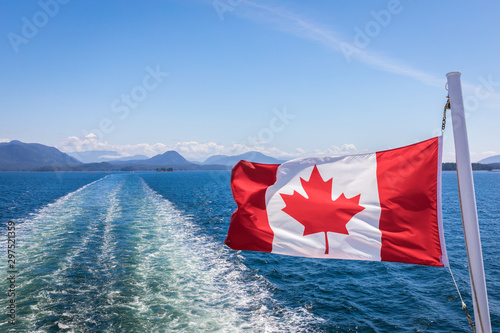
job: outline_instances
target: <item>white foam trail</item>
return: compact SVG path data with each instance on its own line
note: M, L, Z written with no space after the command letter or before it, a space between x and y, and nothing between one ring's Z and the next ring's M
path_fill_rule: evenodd
M156 332L297 332L306 331L308 324L320 322L304 308L293 309L285 307L273 298L271 283L245 266L238 252L231 251L201 233L192 219L151 189L142 179L132 174L119 174L105 177L87 185L55 201L19 224L23 229L20 251L24 264L20 265L19 305L26 313L18 322L30 332L61 331L99 331L114 332L133 331Z
M53 280L58 281L61 286L67 285L66 277L77 269L77 265L84 265L86 274L90 277L90 283L86 282L80 284L70 291L78 299L72 304L72 308L63 314L57 323L59 327L70 327L80 331L85 330L87 324L99 325L100 321L109 319L109 314L101 310L102 304L97 307L92 302L100 295L109 291L111 286L108 282L98 286L92 283L97 280L112 280L112 274L115 245L114 237L112 233L113 225L120 217L121 208L118 197L123 187L123 181L108 184L104 181L99 188L92 189L97 193L99 203L93 203L102 209L97 216L93 217L86 228L86 232L75 250L65 258L64 263L61 268L52 275ZM85 253L95 251L94 255L81 258ZM96 316L96 312L100 312L100 316ZM96 245L89 245L91 242ZM66 290L61 290L62 294Z
M108 183L105 178L92 182L44 207L37 213L26 219L20 225L23 232L18 243L19 247L20 259L28 264L20 265L20 277L27 276L19 286L20 303L25 302L31 305L32 310L25 319L30 331L37 331L37 323L49 317L59 315L54 309L60 305L60 300L77 293L84 294L95 290L95 286L83 284L75 286L68 286L68 277L75 273L75 267L82 264L78 258L88 250L89 243L93 241L100 219L95 215L90 214L86 211L91 204L87 203L94 200L94 205L102 200L98 195L108 193L107 200L112 201L118 190L109 193ZM105 201L100 203L103 207L107 206ZM58 327L68 326L61 322ZM39 290L40 286L44 285L45 289Z
M36 213L31 213L28 217L16 220L16 258L17 268L19 272L16 279L16 297L18 316L15 327L2 327L9 330L29 327L28 332L42 332L36 326L37 321L55 314L50 307L56 306L52 292L53 290L41 289L37 286L50 285L57 289L58 281L53 279L54 271L58 271L56 263L65 259L64 256L52 257L50 256L61 251L61 241L65 239L64 232L72 232L66 228L72 218L82 213L82 208L75 199L82 193L104 180L107 176L88 184L42 207ZM65 289L60 293L66 293Z
M54 202L47 204L39 209L35 212L28 214L30 216L19 219L13 219L16 223L16 236L19 240L19 242L23 242L23 239L27 238L29 234L32 230L34 225L40 222L40 221L44 216L48 215L64 206L67 201L74 196L83 191L87 188L97 183L105 180L109 175L84 185L80 188L57 199ZM2 238L0 242L0 251L4 252L6 248L6 240Z
M315 318L304 308L293 310L282 306L275 301L271 292L272 285L266 279L247 268L235 252L229 251L221 244L216 244L206 236L200 235L190 218L185 216L168 201L155 192L144 183L145 192L151 197L156 213L152 216L160 245L156 250L153 243L144 242L142 251L149 254L141 264L144 280L155 279L156 265L161 263L161 257L168 261L170 266L180 268L170 273L169 288L163 292L154 294L144 290L145 294L149 294L153 298L144 303L142 308L147 309L153 304L168 304L186 313L185 318L179 318L171 329L184 329L195 331L238 332L242 331L263 332L293 332L304 331L309 323L321 321L321 319ZM157 329L166 329L161 326Z

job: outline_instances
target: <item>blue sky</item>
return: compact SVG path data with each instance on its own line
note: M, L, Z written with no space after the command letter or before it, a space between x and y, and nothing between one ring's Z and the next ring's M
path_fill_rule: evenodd
M375 151L410 144L439 134L445 97L446 72L462 71L472 161L500 153L500 43L498 38L500 3L492 1L477 3L462 1L419 2L402 0L359 2L335 1L249 1L227 0L203 1L117 1L42 0L38 1L1 1L0 6L0 113L0 141L18 140L55 146L64 151L98 150L116 150L123 155L145 154L151 156L174 148L188 158L201 160L213 154L235 154L250 150L258 150L277 157L290 157ZM449 119L445 139L444 161L453 161L453 136Z

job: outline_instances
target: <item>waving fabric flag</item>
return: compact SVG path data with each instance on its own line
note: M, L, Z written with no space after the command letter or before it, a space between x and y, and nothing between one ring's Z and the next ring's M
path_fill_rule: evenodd
M232 249L270 252L287 255L308 257L386 261L435 266L448 266L442 226L441 209L441 136L408 146L375 153L335 157L307 158L289 161L279 165L270 165L241 161L233 168L231 180L232 189L237 208L233 214L225 243Z

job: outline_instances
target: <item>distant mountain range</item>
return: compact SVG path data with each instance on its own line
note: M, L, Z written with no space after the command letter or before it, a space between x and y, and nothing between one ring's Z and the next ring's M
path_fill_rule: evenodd
M500 163L500 155L494 155L496 156L491 156L487 158L481 160L477 163L484 164L496 164Z
M51 166L57 168L69 168L81 165L82 163L76 159L62 152L55 148L35 143L25 143L15 140L8 143L0 143L0 171L10 171L31 170L43 167Z
M259 163L274 164L280 164L284 161L263 154L259 152L249 152L235 156L215 155L210 157L202 163L194 163L187 160L176 151L168 151L150 158L141 155L122 158L113 158L113 156L119 156L117 152L111 151L92 151L68 154L62 152L55 148L35 143L25 143L16 140L6 143L0 143L0 171L131 171L163 169L184 170L230 170L240 159ZM472 163L473 170L491 170L500 169L500 154L482 160L478 163ZM443 163L443 170L456 170L456 163Z
M152 170L164 168L172 168L176 170L225 170L229 169L242 159L248 160L253 162L279 164L284 162L258 152L250 152L235 156L217 155L209 158L201 164L188 161L176 151L168 151L150 158L140 155L123 158L112 158L119 153L112 151L90 151L66 154L53 147L35 143L25 143L16 140L6 143L0 143L0 171L31 171L35 170L46 171L121 171Z
M113 161L113 162L117 161L121 161L138 160L147 159L148 157L144 155L137 155L126 157L120 157L119 153L115 151L86 151L82 152L71 152L67 154L83 163L96 163Z
M279 160L275 158L265 155L259 152L252 151L248 152L238 155L234 156L220 155L215 155L210 157L203 162L204 165L213 164L224 165L230 167L232 167L241 160L245 160L254 162L258 163L271 164L281 164L285 162L284 160Z
M173 166L177 166L196 165L193 163L188 161L181 155L175 151L168 151L164 153L157 155L153 157L140 160L127 161L123 161L115 162L120 164L139 165L166 166L164 165Z

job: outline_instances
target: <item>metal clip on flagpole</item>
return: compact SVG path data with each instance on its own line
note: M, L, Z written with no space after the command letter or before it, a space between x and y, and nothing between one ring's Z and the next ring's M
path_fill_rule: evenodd
M451 72L447 74L447 82L450 101L454 138L459 191L463 227L469 266L473 304L474 308L475 324L477 332L486 333L491 333L491 325L484 270L475 195L466 126L460 72Z

